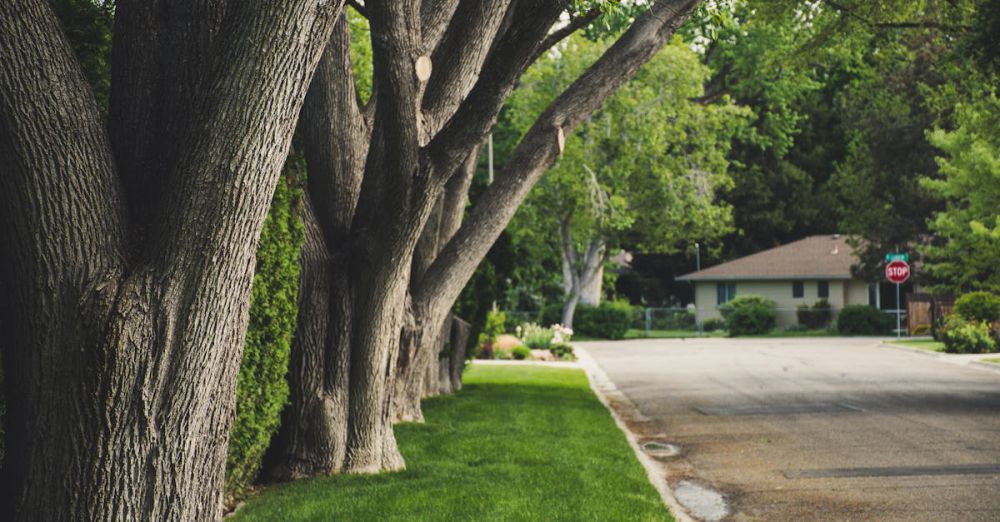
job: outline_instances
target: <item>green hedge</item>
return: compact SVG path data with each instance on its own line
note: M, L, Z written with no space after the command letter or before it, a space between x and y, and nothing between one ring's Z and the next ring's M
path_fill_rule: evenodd
M253 285L249 324L237 386L236 415L230 435L225 484L227 495L240 495L256 478L264 453L279 425L281 412L287 400L289 391L286 377L292 341L296 325L300 251L304 240L303 226L296 210L299 200L299 190L294 184L294 174L279 181L267 219L264 224L257 253L257 265Z
M837 318L837 331L844 335L885 335L891 333L895 323L894 316L884 313L870 305L848 305L841 310Z
M573 330L579 335L611 340L623 339L632 322L632 307L626 302L615 301L609 302L605 301L598 306L586 305L582 304L577 306L573 320Z
M991 323L1000 320L1000 297L991 293L983 291L978 291L964 294L955 301L954 312L966 320L976 322L984 322Z
M724 319L730 336L766 334L776 327L776 311L774 302L761 296L751 295L743 295L725 303L718 308Z
M945 318L944 323L938 330L939 339L944 343L946 352L953 353L989 353L995 351L997 347L996 341L992 338L989 324L984 321L970 321L956 314L950 314Z

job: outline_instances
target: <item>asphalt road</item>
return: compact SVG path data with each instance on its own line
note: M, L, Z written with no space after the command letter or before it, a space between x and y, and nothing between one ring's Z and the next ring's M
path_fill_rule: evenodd
M1000 373L949 363L924 355L878 346L875 339L749 339L651 340L581 343L625 395L651 420L638 427L641 439L655 436L681 447L681 456L662 459L671 485L687 479L723 492L733 512L726 520L1000 521Z

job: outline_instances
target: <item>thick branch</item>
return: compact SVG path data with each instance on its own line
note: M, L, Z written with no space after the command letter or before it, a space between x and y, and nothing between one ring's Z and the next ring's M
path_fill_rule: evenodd
M328 243L332 245L343 245L350 229L360 190L365 158L371 133L357 103L351 64L349 30L345 11L339 17L319 64L308 92L300 121L305 147L305 154L308 170L308 185L318 220Z
M459 0L423 0L420 7L420 11L422 42L422 48L425 53L430 53L437 47L438 43L443 36L459 4Z
M681 24L696 4L698 0L659 0L640 16L623 36L605 52L603 56L561 94L538 119L519 144L493 184L485 191L461 228L444 248L414 293L414 300L432 307L452 303L494 241L506 226L533 185L557 158L561 147L559 135L571 132L660 49Z
M585 13L573 18L565 25L549 34L541 43L536 51L536 56L530 61L534 62L543 54L552 47L578 30L588 25L592 22L600 15L602 11L600 7L594 7Z
M484 0L460 4L444 37L432 55L432 62L439 65L427 86L422 103L429 134L434 134L443 123L454 111L475 82L508 6L511 0Z
M529 2L517 2L504 20L504 25L510 25L495 41L483 66L479 79L455 113L427 146L428 155L438 172L451 174L465 158L472 148L485 140L486 135L495 123L499 112L521 74L530 65L538 46L562 12L562 3L555 0L540 0Z

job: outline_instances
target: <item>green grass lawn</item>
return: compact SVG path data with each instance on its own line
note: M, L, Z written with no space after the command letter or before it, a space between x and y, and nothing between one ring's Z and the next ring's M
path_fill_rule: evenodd
M647 333L644 329L629 329L625 335L625 339L662 338L685 338L698 337L698 332L691 330L651 330ZM721 331L715 331L711 332L703 332L702 337L721 337L725 336L725 332ZM574 336L574 340L578 339Z
M986 359L980 359L979 362L983 362L995 364L1000 364L1000 358L988 358Z
M522 366L473 366L466 372L465 387L459 394L423 401L426 424L399 424L395 431L400 448L407 462L407 471L371 476L341 476L310 479L269 488L248 501L233 519L237 521L364 520L453 520L624 521L673 520L610 415L590 390L584 373L577 369Z
M893 340L889 341L890 344L894 344L902 346L917 348L934 352L944 352L944 347L943 343L929 339L918 339L916 340Z

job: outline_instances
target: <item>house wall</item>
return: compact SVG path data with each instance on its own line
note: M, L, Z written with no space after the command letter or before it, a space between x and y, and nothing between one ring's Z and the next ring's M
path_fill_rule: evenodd
M799 324L796 313L798 305L813 305L818 299L818 280L804 280L804 293L802 298L793 298L793 280L769 280L767 281L736 281L736 295L759 295L774 301L776 305L778 328ZM867 285L860 281L829 280L829 295L826 299L830 302L834 317L846 304L867 304ZM695 282L695 302L698 321L721 317L717 304L716 282Z

